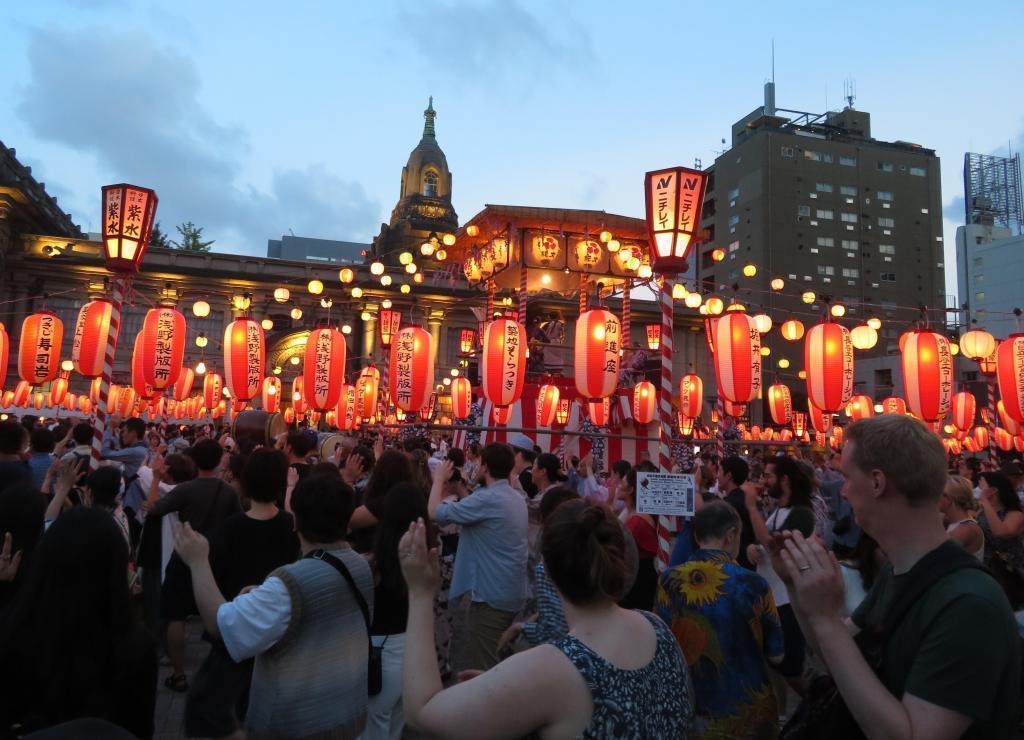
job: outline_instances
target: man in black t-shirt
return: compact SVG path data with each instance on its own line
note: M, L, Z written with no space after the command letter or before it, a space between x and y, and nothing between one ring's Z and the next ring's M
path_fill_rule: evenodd
M751 570L755 569L753 564L748 557L748 547L756 541L751 525L750 516L746 506L745 494L741 487L746 482L749 472L748 463L739 456L728 456L721 461L718 468L718 479L719 491L724 495L724 500L736 510L741 520L740 547L737 562L742 566Z

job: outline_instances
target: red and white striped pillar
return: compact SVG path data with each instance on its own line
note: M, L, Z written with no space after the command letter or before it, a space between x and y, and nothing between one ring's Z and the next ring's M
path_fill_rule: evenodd
M106 429L108 413L108 405L114 361L120 325L122 304L127 290L127 285L130 278L116 273L112 279L112 289L110 299L112 306L101 378L99 398L94 410L94 437L92 447L91 467L95 469L99 466L101 458L102 441Z
M631 298L632 280L627 278L624 283L623 287L622 308L622 347L624 351L622 358L623 364L628 363L631 352Z
M589 304L589 300L587 284L588 280L586 274L581 274L580 277L579 304L579 314L581 315L588 310Z
M672 393L674 306L672 295L673 281L665 276L662 281L659 302L661 313L661 381L658 401L659 415L659 467L662 472L669 473L672 469L671 452L672 430ZM674 516L658 516L657 523L658 550L657 565L659 572L667 568L674 544L674 540L680 526L679 518Z
M999 421L996 394L996 377L986 378L987 393L988 397L989 421L988 425L989 439L989 454L990 458L994 463L998 458L996 444L996 436L995 431Z
M486 301L484 321L488 323L493 320L494 303L496 288L494 280L488 280L487 287L487 296Z
M520 261L520 280L518 296L518 322L525 326L527 319L527 267L524 259Z

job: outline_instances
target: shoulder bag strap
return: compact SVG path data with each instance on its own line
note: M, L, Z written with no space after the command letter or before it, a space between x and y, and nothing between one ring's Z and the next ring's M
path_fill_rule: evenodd
M353 578L347 567L341 560L322 549L318 549L305 556L308 558L316 559L333 566L349 585L358 604L363 615L369 640L371 628L371 620L368 605L360 590L355 583Z

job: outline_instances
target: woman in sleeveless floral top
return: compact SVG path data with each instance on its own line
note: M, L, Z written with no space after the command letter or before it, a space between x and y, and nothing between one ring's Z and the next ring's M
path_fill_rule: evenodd
M403 699L408 724L429 735L448 738L589 738L668 739L689 737L693 718L692 689L686 663L674 637L659 618L648 612L622 609L616 605L632 574L625 558L625 533L609 509L571 500L557 508L545 524L542 552L546 569L563 601L571 633L559 640L514 655L490 670L443 690L433 651L432 601L438 578L436 551L427 552L424 523L414 523L400 545L400 557L410 597Z

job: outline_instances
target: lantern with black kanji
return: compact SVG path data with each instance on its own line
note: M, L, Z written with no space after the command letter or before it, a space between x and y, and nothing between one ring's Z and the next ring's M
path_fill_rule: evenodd
M703 403L703 381L698 375L691 373L683 376L680 382L680 399L679 403L680 411L685 417L693 419L697 418L701 415Z
M472 387L469 379L461 376L453 379L450 387L452 410L453 417L457 419L465 419L470 416L472 403Z
M649 172L645 175L646 219L651 249L651 266L655 271L663 273L677 273L685 271L689 254L698 228L707 177L704 172L686 168L677 167Z
M815 406L813 402L809 401L809 411L808 415L810 420L811 428L818 433L826 433L832 428L833 417L832 413L820 409Z
M660 324L647 324L646 329L647 346L652 351L658 351L661 346L661 332L662 328Z
M972 393L966 391L962 391L953 395L952 400L952 419L955 426L962 431L967 431L973 426L976 414L976 399Z
M722 399L723 403L723 409L726 415L735 419L739 419L746 415L747 411L747 404L733 402L728 399Z
M460 352L463 354L469 354L473 352L475 345L475 332L471 329L462 329L460 332Z
M265 358L265 332L258 322L250 318L240 318L233 321L225 328L223 348L224 352L224 381L235 399L242 401L248 401L260 394L264 376Z
M854 366L854 350L849 330L835 322L826 322L810 327L805 336L805 356L806 386L809 400L818 409L831 414L842 410L853 394Z
M356 407L356 416L364 421L374 418L376 414L380 380L380 371L372 365L362 368L355 387Z
M281 403L282 385L280 379L274 376L268 376L263 379L261 386L261 400L263 410L269 413L275 413L279 410Z
M386 349L390 347L394 336L398 333L401 323L401 312L396 309L386 308L388 309L381 309L378 315L378 321L381 346Z
M536 409L537 409L537 425L540 427L550 427L555 420L560 400L560 391L557 385L551 384L544 384L539 390Z
M313 410L322 412L334 408L337 404L344 375L346 359L346 346L344 335L334 327L322 327L311 331L307 339L303 368L304 392L306 402ZM302 413L297 407L296 412Z
M1006 414L1012 419L1018 422L1024 422L1024 334L1014 334L999 343L996 353L996 375L1000 394L1003 401Z
M903 398L896 396L885 398L882 403L883 409L883 414L891 414L906 415L907 410L906 403Z
M1004 401L1001 399L996 402L997 413L1000 424L1014 435L1019 435L1024 434L1024 424L1015 420L1008 415ZM990 415L985 413L988 409L982 409L982 418L987 422Z
M656 414L657 404L657 394L654 384L648 381L642 381L637 383L633 390L633 401L632 405L634 421L638 424L645 425L654 420Z
M611 403L609 397L598 399L593 399L589 400L587 405L588 411L588 415L592 423L600 427L606 426L609 420Z
M574 360L574 374L577 390L582 397L588 399L596 399L608 397L615 391L618 383L619 364L621 344L620 320L612 312L602 309L592 309L581 314L576 322Z
M773 423L780 425L785 425L789 424L792 418L792 399L790 389L785 384L777 383L770 386L768 390L768 402L770 413Z
M757 397L761 386L761 373L760 336L751 317L744 312L730 312L718 319L712 327L715 348L714 363L719 392L724 399L735 404L746 404Z
M63 324L56 315L48 311L40 311L25 318L19 343L18 367L20 378L33 386L52 380L59 372L61 363L59 357L63 336Z
M481 368L481 392L495 407L509 407L520 398L525 381L527 337L525 327L517 322L506 318L490 321L484 329Z
M141 346L136 344L136 351L141 353L141 366L142 380L157 391L161 391L170 386L176 381L182 366L186 342L186 325L184 316L175 309L168 307L160 307L148 310L140 333L142 337Z
M102 187L103 213L103 240L107 269L118 272L136 272L141 263L148 245L154 223L154 216L158 200L154 190L126 184L117 184Z
M342 384L339 396L338 404L335 410L337 424L340 429L347 431L354 428L357 420L356 407L356 389L354 385L346 384Z
M405 326L394 335L391 344L390 359L389 390L392 401L397 408L407 412L419 411L427 404L434 386L435 354L432 337L428 331L418 326Z
M567 398L561 398L558 405L555 419L558 424L563 426L568 422L570 411L571 401Z
M496 406L492 406L492 418L495 424L502 426L506 425L511 417L512 407L511 405L505 406Z
M102 374L110 324L112 319L113 303L103 298L93 300L83 305L78 314L73 341L71 358L76 372L85 377L92 378L98 377Z
M912 330L904 335L906 340L902 349L902 364L905 394L908 408L916 416L926 422L942 421L949 411L953 382L953 357L950 350L948 338L938 333L925 330Z
M222 396L223 382L222 378L217 372L207 372L204 378L203 389L203 403L208 410L212 410L219 402Z

